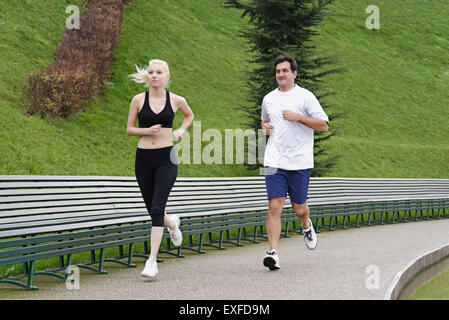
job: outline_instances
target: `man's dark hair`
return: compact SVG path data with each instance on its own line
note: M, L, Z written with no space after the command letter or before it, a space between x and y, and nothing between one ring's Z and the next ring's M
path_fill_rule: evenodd
M280 55L276 58L274 62L275 68L280 63L287 61L290 63L290 68L292 72L294 72L298 70L297 62L296 61L292 56L285 54L284 55Z

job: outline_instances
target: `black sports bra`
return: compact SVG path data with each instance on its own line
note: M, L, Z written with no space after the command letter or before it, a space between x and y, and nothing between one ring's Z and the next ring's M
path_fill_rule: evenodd
M162 124L162 127L167 128L172 128L173 126L174 113L171 105L170 100L169 92L166 90L166 101L165 106L163 110L156 114L151 108L149 104L149 91L146 91L144 103L142 108L138 114L139 128L145 128L153 126L157 124Z

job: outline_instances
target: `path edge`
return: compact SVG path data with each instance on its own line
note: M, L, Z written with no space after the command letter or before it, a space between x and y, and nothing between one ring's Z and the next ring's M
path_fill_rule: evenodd
M397 273L393 281L390 285L386 293L385 292L384 300L397 300L403 290L407 285L419 272L436 263L437 262L449 257L449 242L435 249L430 251L407 264L407 266Z

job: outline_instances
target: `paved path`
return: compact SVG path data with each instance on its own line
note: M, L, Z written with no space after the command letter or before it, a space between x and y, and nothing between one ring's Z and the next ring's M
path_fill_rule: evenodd
M306 247L301 236L295 234L290 238L281 240L279 250L281 269L277 271L270 271L262 266L262 260L268 245L266 240L256 244L247 243L242 247L227 246L225 252L210 248L207 254L186 253L186 258L176 258L165 255L160 256L165 260L159 265L159 274L156 279L150 281L139 276L145 259L135 258L137 268L130 269L107 263L106 268L110 273L106 275L96 275L86 270L81 270L80 290L68 290L62 281L37 275L34 282L40 289L35 292L27 292L22 289L0 289L0 298L5 299L165 299L227 300L232 299L266 299L271 300L284 299L383 299L396 274L410 262L420 256L449 242L449 219L443 219L357 228L352 228L330 232L324 231L318 234L318 245L316 250L310 252ZM367 288L370 279L375 279L376 271L379 276L378 288Z

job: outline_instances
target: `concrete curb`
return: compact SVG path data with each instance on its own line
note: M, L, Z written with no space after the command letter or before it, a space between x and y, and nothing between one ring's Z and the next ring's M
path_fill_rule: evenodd
M397 300L399 297L402 291L413 278L421 271L425 269L435 263L448 257L449 257L449 243L448 243L421 256L411 262L403 269L397 273L394 279L386 293L385 292L384 300Z

